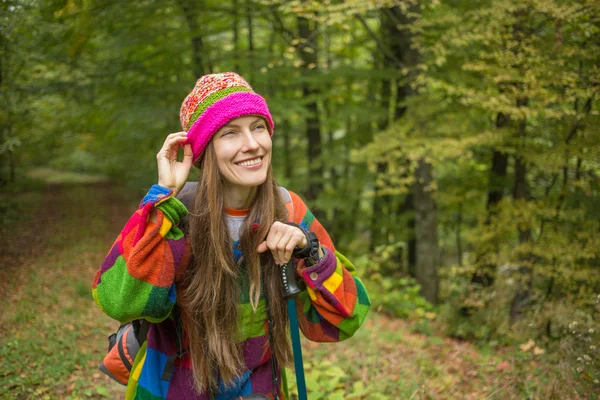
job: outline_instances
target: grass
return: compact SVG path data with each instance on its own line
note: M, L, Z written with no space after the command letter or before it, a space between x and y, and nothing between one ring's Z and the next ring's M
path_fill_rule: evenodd
M8 305L3 308L0 345L0 398L33 399L78 399L118 397L122 391L96 369L106 350L106 337L117 325L97 309L90 293L91 281L109 246L119 224L123 224L125 219L109 215L110 193L97 186L52 187L34 196L29 193L23 197L43 198L43 210L47 218L42 225L34 227L36 242L20 243L34 253L33 258L27 253L18 257L25 262L12 268L13 282L18 282L8 289ZM36 210L42 207L33 207L29 213L33 220L39 220ZM13 241L18 242L18 238L12 237Z
M106 182L109 180L106 176L98 174L93 174L81 173L66 171L61 171L46 167L34 168L28 172L27 176L33 179L40 180L50 184L85 184Z
M4 265L0 287L5 302L0 320L0 398L29 399L124 399L124 389L96 369L106 352L106 338L118 325L102 314L95 305L90 294L91 281L116 235L135 207L135 197L125 204L124 194L105 184L92 185L32 186L27 190L15 191L12 199L31 224L15 224L0 248L0 265ZM306 376L310 399L524 399L599 398L593 394L585 397L576 394L575 389L556 378L558 371L545 358L511 348L497 349L481 349L472 344L445 337L433 321L407 322L372 311L364 325L353 338L341 343L321 344L303 341ZM290 386L295 387L294 376L290 373L288 379Z

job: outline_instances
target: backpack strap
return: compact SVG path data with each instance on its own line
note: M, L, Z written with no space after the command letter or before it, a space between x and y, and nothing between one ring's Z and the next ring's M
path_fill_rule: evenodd
M292 198L290 193L287 189L282 186L277 187L279 188L280 195L285 204L286 208L288 212L288 220L289 222L293 222L295 217L295 215Z
M191 207L195 195L196 189L197 191L198 182L186 182L184 186L181 191L177 194L176 198L182 202L188 209Z
M134 334L138 343L139 343L140 347L146 339L151 323L148 321L144 319L139 319L141 320L136 320L132 321L132 325L134 330Z

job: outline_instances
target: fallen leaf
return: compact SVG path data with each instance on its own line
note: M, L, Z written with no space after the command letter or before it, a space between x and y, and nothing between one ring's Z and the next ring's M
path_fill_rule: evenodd
M500 372L504 371L508 371L512 369L512 366L506 361L502 361L497 365L496 369Z
M545 353L545 350L536 346L537 347L534 347L533 351L534 355L540 355Z
M524 352L526 352L532 349L535 345L535 341L531 339L528 339L530 340L526 343L519 346L520 349Z

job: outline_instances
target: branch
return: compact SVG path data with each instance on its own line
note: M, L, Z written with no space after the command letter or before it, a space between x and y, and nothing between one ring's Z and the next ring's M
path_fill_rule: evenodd
M365 28L370 35L376 42L381 51L399 68L403 68L404 67L403 63L394 56L375 33L371 29L366 22L361 16L357 14L355 16L361 23Z
M280 15L278 12L276 7L272 7L271 10L271 15L274 17L272 22L274 26L277 25L279 29L275 29L282 34L282 36L287 36L288 37L284 37L284 40L291 46L293 40L295 36L292 32L285 27L282 20Z
M303 42L295 46L297 51L301 51L304 47L310 46L312 48L316 51L317 50L317 46L316 45L312 43L312 41L319 33L323 35L325 39L325 33L321 30L320 25L317 25L317 26L311 33L308 37L304 38L302 38ZM296 17L299 18L303 18L308 21L309 21L307 18L303 17ZM301 36L300 34L299 32L299 36ZM298 18L297 21L299 21Z

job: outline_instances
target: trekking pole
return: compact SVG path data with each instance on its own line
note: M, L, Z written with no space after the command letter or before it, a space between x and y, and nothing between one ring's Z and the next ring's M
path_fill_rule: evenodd
M292 343L295 370L297 386L298 390L299 400L307 400L307 396L304 373L302 355L296 306L294 297L301 291L297 283L292 259L281 269L281 278L283 290L283 296L287 303L288 313Z

